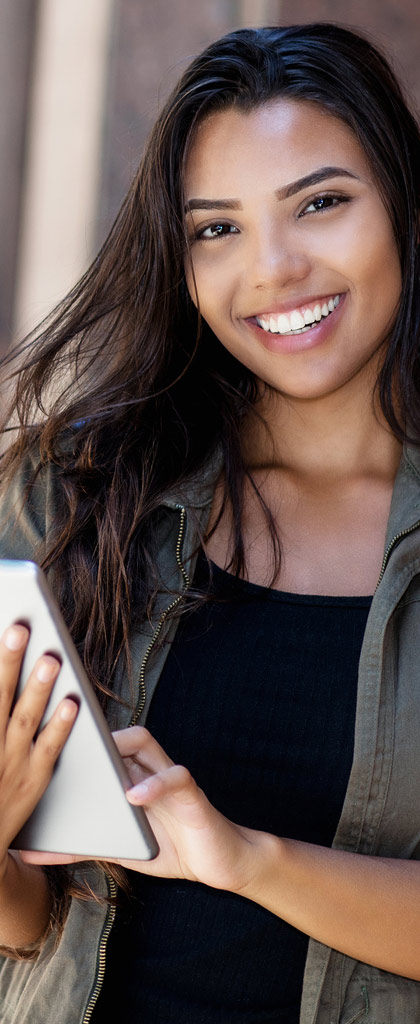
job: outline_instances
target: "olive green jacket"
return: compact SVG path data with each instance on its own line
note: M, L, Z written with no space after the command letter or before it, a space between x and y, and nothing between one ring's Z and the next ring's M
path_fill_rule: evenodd
M394 490L382 572L369 614L360 660L354 760L334 847L364 854L420 859L420 452L408 448L403 455ZM0 1022L8 1024L88 1024L100 990L113 911L108 905L74 900L57 950L51 936L34 963L0 959ZM310 939L303 990L300 1024L420 1024L420 984L360 963ZM162 577L173 592L174 584L184 590L193 572L198 523L205 526L213 493L215 467L188 488L183 496L168 495L161 520L160 556ZM3 503L0 556L39 559L53 527L56 504L59 499L53 469L46 470L24 512L16 522L15 504L22 492L25 473L14 484ZM150 701L169 648L168 642L151 654L156 638L171 640L177 624L167 613L173 600L163 588L155 609L154 621L132 638L133 660L140 683L139 720L145 722ZM94 888L104 891L104 877L92 866L86 868ZM128 725L129 712L120 709L112 727Z

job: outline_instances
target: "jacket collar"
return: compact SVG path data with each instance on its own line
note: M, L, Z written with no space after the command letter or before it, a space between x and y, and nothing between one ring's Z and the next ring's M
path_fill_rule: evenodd
M385 550L387 550L392 541L403 532L415 526L420 520L420 449L410 445L404 445L402 454L394 486L387 528Z
M211 504L213 499L215 486L223 465L223 452L218 448L210 457L201 470L183 482L182 491L179 484L167 492L162 502L165 507L178 510L181 506L193 509L203 509Z
M414 526L420 519L420 447L404 445L394 486L386 537L386 549L401 532ZM169 509L179 509L180 506L199 510L207 507L212 503L216 483L223 466L223 457L221 449L217 449L207 461L200 472L193 475L183 483L181 490L179 485L169 490L161 503Z

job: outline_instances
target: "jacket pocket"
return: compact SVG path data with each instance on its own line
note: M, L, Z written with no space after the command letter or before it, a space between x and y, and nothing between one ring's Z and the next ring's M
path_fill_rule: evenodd
M354 998L350 1002L346 1000L344 1009L339 1019L339 1024L354 1024L365 1021L368 1024L369 1003L366 986L362 984L359 987L361 992Z
M420 983L364 964L358 964L348 984L338 1024L387 1024L420 1024Z

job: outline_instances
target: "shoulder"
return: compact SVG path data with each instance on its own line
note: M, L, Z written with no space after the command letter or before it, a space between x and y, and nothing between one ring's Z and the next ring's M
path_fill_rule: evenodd
M4 483L0 492L0 557L26 559L41 561L44 553L47 536L51 530L59 506L61 486L57 467L52 463L43 464L35 447L22 460L12 478Z

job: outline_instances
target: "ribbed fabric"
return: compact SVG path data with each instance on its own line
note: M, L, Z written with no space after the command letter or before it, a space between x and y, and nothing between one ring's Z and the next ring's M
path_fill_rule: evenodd
M352 760L358 661L371 598L301 596L275 591L240 581L214 566L212 591L215 598L184 618L170 652L149 712L148 727L175 762L185 764L216 807L232 820L252 828L327 846L331 845L341 811ZM109 943L107 976L92 1021L101 1024L113 1018L145 1024L222 1024L265 1024L276 1021L297 1024L308 937L257 905L238 896L192 883L151 878L132 872L133 898L122 902ZM208 587L207 562L200 558L195 581L198 587Z

